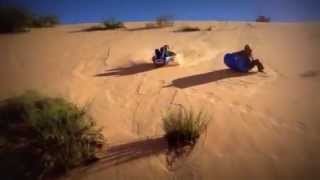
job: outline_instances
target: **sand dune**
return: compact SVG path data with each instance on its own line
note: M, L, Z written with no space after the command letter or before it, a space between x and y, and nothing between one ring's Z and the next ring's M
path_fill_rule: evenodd
M319 151L320 145L320 78L320 63L319 59L320 45L320 24L316 23L303 24L277 23L264 24L254 23L214 22L179 22L173 27L158 29L143 29L143 23L127 23L128 28L135 31L124 30L83 32L91 24L71 25L47 29L36 29L28 33L12 35L0 35L0 83L0 99L20 93L27 89L35 89L53 95L61 95L81 105L89 105L91 114L103 128L110 147L104 160L94 166L72 172L65 179L257 179L320 179L320 157ZM165 153L167 148L162 139L161 117L169 108L181 105L207 111L212 117L207 133L188 156L177 161L173 168L168 168ZM236 73L226 69L223 63L223 54L241 49L246 44L251 45L255 57L259 58L266 66L266 74L257 73L255 69L249 74ZM154 49L168 43L179 55L178 64L155 69L150 62ZM175 32L178 28L187 24L205 29L211 26L213 31L185 32Z

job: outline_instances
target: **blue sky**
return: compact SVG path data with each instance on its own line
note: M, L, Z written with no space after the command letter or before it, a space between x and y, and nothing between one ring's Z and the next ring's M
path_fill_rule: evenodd
M54 14L58 16L63 23L97 22L110 17L114 17L123 21L134 21L151 20L160 15L172 15L179 20L239 20L248 21L253 20L259 15L265 15L270 17L274 21L320 21L320 0L0 0L1 5L6 4L22 6L37 14Z

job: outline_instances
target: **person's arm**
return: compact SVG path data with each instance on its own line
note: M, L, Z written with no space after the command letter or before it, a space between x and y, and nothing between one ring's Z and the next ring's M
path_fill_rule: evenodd
M162 46L160 49L160 54L161 54L160 58L163 58L161 59L165 58L165 50Z
M250 61L251 61L255 60L251 54L249 57L248 57Z
M235 52L231 53L231 54L236 55L243 55L243 51L239 51Z
M171 52L173 51L168 51L168 56L175 56L177 54L173 52Z

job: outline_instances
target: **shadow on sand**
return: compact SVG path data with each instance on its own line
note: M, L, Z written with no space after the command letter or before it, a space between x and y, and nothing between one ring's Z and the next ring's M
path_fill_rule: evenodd
M74 33L89 32L104 31L108 31L117 30L126 29L124 28L108 28L101 26L92 26L90 27L78 30L70 31L68 32L70 33Z
M147 30L160 29L164 27L138 27L136 28L126 29L129 31L140 31Z
M108 76L124 76L136 74L145 72L150 71L156 69L158 69L151 63L143 63L141 64L135 64L127 67L113 68L115 69L106 70L106 72L97 74L93 76L99 77Z
M221 69L223 70L219 70L211 72L200 74L190 76L177 79L173 80L171 84L165 87L171 87L173 86L179 88L187 88L203 84L217 81L230 78L236 77L247 76L256 74L256 72L252 72L246 73L236 72L229 69Z
M195 32L199 32L202 30L200 28L196 27L190 27L186 26L188 27L183 27L179 29L173 31L171 32L178 33L182 33Z
M200 30L175 30L171 32L176 33L189 33L196 32L200 32Z
M133 64L129 66L125 67L121 67L107 70L103 73L99 73L94 75L95 77L112 76L125 76L137 74L154 70L159 69L168 68L173 67L178 65L173 64L169 64L165 66L161 67L155 67L154 64L150 63L142 63L140 64Z
M136 160L160 154L165 154L168 150L168 145L166 140L163 136L158 138L139 140L134 142L123 144L113 146L109 147L107 151L103 154L106 154L98 159L100 160L86 167L78 169L76 174L87 173L93 173L126 163Z
M85 28L80 30L71 31L68 33L73 33L88 32L103 31L107 30L103 27L94 26L94 27Z
M300 74L300 77L305 78L313 78L319 76L320 72L320 70L309 70L307 71L306 71Z
M128 162L134 160L146 157L153 155L157 155L166 152L168 148L167 141L162 137L159 138L142 140L116 146L110 147L106 153L106 156L101 158L101 163L108 166L117 165Z
M72 33L89 32L104 31L117 30L121 30L119 29L133 32L136 31L142 31L147 30L160 29L164 27L145 27L129 28L131 29L127 28L106 28L102 26L96 25L98 26L93 26L78 30L71 31L68 33Z
M104 155L99 157L99 161L96 162L88 166L81 168L77 169L74 173L81 176L81 174L93 173L101 171L113 167L128 163L132 161L162 154L165 155L168 170L173 169L180 158L187 157L192 152L193 147L189 146L185 146L177 148L170 148L165 137L159 137L155 138L140 140L124 144L117 145L109 147L106 152L102 153L106 155Z

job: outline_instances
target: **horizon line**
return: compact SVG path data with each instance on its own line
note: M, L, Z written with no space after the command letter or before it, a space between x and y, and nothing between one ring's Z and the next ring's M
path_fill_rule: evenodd
M191 20L183 19L175 19L170 21L177 22L237 22L242 23L240 22L247 23L267 23L265 24L272 23L320 23L320 20L306 20L302 21L298 20L283 20L285 21L277 20L272 20L272 18L270 22L258 22L255 20L228 20L210 19L202 19L204 20L198 19L189 19ZM60 22L60 25L67 25L86 24L94 24L101 23L105 20L107 20L111 18L106 18L106 19L99 21L89 21L71 22ZM125 20L115 19L124 23L137 23L150 22L154 22L157 20Z

